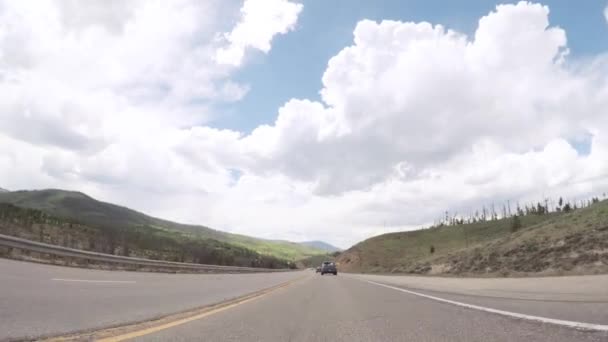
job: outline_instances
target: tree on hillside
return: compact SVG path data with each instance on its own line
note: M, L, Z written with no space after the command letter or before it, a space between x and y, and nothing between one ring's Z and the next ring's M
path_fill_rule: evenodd
M518 215L514 215L512 218L511 226L511 230L512 232L516 232L518 230L522 227L522 223Z
M516 209L516 215L522 216L524 215L524 211L521 207L518 201Z
M546 211L544 206L542 206L540 202L538 204L537 202L536 212L534 212L538 215L543 215L547 212L544 211Z

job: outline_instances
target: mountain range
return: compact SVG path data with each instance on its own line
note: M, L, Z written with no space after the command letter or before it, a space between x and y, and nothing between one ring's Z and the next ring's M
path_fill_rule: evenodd
M325 242L316 240L312 241L298 242L302 245L318 249L325 251L329 253L339 252L343 250L342 249Z
M97 200L83 193L56 189L43 190L0 192L0 203L9 203L19 207L40 210L52 215L76 221L88 225L101 228L122 227L152 228L179 232L184 235L196 238L211 239L246 248L261 254L273 256L285 260L297 260L316 255L327 253L330 245L322 243L304 244L286 241L272 241L243 235L224 232L200 225L191 225L178 223L150 216L125 207Z

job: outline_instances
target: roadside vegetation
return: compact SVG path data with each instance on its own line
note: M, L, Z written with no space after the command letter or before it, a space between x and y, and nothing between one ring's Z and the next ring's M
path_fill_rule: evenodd
M600 201L598 197L577 203L569 202L560 199L552 206L547 202L517 206L510 211L506 207L502 213L485 209L466 217L447 214L432 227L414 231L386 234L363 241L338 256L337 261L343 271L379 273L401 273L439 275L508 276L604 273L608 272L608 201Z
M70 220L56 217L39 210L23 208L7 203L0 203L0 233L45 243L84 250L123 256L138 257L160 260L206 264L270 268L283 268L296 267L293 262L267 255L263 255L248 249L212 239L207 239L187 237L178 232L173 232L148 226L112 227L95 227Z
M170 255L170 258L182 258L174 252L169 250L184 248L191 259L216 260L222 264L229 264L237 260L236 254L245 254L252 252L274 262L284 261L292 263L300 259L315 255L325 254L324 250L291 242L259 239L243 235L227 233L202 226L182 224L152 217L127 208L96 200L80 192L57 190L39 190L35 191L19 191L0 193L0 203L10 203L17 207L37 210L39 213L59 218L64 222L76 222L97 232L90 237L100 239L97 244L106 245L107 250L117 249L117 253L121 253L120 246L123 240L136 242L151 256L166 259L165 255ZM58 234L75 234L64 227ZM205 255L207 249L213 256Z
M340 252L335 252L331 253L312 256L298 261L298 267L301 268L307 268L320 266L324 261L335 261L338 256L340 255Z

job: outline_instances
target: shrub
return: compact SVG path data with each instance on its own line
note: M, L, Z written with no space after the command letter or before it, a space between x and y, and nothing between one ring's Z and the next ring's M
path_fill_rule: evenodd
M513 216L511 224L511 231L514 232L515 232L521 228L522 226L521 220L518 215L514 215L516 216Z

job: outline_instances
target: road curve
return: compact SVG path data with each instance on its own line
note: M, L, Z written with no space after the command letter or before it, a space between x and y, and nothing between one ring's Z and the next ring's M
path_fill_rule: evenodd
M438 297L473 305L479 305L490 308L529 315L594 324L608 325L608 275L528 278L449 278L405 276L357 275L348 275L361 280L375 282L398 287L426 295Z
M10 260L0 258L0 341L60 335L73 332L91 330L133 322L137 322L220 302L277 285L302 276L302 272L291 272L248 274L173 274L95 270L56 266Z
M554 284L534 288L536 280L512 281L493 280L489 282L469 280L459 285L457 280L398 277L383 277L355 275L321 276L308 271L289 273L236 275L186 275L101 271L59 267L0 259L0 341L94 329L138 321L223 301L297 279L289 285L255 298L181 324L172 323L166 329L145 331L131 340L139 341L458 341L608 341L608 332L586 331L481 311L472 307L484 308L560 320L575 321L597 326L608 326L608 302L604 299L603 277L592 277L579 279L557 278L537 282ZM457 306L444 301L464 304L470 307Z
M600 332L586 332L558 326L505 317L442 303L397 291L346 276L311 276L286 288L250 302L189 323L137 338L132 341L308 341L553 341L608 341L608 334Z

